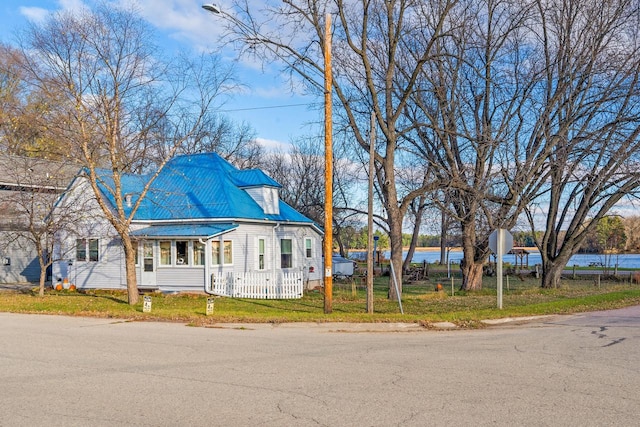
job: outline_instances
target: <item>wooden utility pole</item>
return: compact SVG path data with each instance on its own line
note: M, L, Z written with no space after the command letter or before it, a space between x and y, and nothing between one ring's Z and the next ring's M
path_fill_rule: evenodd
M367 273L367 296L366 301L367 309L367 313L373 314L373 184L374 166L375 144L375 113L371 112L370 135L369 166L368 197L368 228Z
M332 258L333 251L332 234L332 220L333 216L332 203L332 193L333 189L332 180L333 175L332 134L332 96L331 47L331 15L326 13L325 18L324 65L325 100L325 210L324 235L324 313L328 314L332 312Z

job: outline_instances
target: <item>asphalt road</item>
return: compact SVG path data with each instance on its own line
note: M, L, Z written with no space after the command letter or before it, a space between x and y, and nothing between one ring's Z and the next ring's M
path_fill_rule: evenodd
M0 313L0 426L171 426L194 425L223 426L487 426L631 426L640 423L640 306L611 312L547 318L528 323L468 331L362 332L358 325L257 325L196 328L180 324L127 322L109 320Z

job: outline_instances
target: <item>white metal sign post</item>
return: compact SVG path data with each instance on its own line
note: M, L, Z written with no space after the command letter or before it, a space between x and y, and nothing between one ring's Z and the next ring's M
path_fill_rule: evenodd
M489 248L496 254L497 258L496 275L497 273L497 303L498 309L502 309L503 292L503 274L502 269L503 259L503 255L510 251L513 246L513 237L509 231L504 229L495 229L489 237Z

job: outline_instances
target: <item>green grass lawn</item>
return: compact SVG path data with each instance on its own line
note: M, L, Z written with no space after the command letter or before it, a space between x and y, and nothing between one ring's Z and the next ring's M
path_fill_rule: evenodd
M621 280L601 280L599 286L593 278L573 280L565 279L559 289L539 289L539 281L532 278L509 278L509 289L503 279L503 310L497 310L496 277L484 277L482 291L459 292L460 278L454 279L454 293L452 297L451 280L441 273L433 272L429 280L404 285L402 305L405 313L400 315L398 303L387 299L389 277L377 277L374 286L374 315L366 314L365 290L361 287L354 288L349 282L334 282L333 313L324 315L324 295L319 291L306 292L303 298L295 300L258 300L215 297L213 315L206 316L207 294L186 294L168 295L152 293L152 309L150 313L143 312L142 297L138 305L129 306L125 292L90 291L78 292L48 290L44 297L39 297L36 290L24 293L8 291L0 292L0 312L35 313L101 317L133 320L176 321L199 325L234 322L242 323L265 322L275 323L290 322L412 322L428 325L435 322L450 321L462 326L473 327L480 325L479 320L506 317L571 313L618 308L640 303L640 285ZM434 289L439 282L444 289L438 292Z

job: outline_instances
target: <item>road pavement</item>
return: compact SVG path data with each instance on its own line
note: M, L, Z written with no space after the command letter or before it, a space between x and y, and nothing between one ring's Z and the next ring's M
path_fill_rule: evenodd
M171 426L194 425L223 426L515 426L578 426L637 425L640 414L640 306L616 311L536 319L523 324L506 323L480 330L423 330L397 325L372 332L362 325L336 324L222 325L212 328L201 328L172 323L128 322L122 320L0 313L0 426Z

